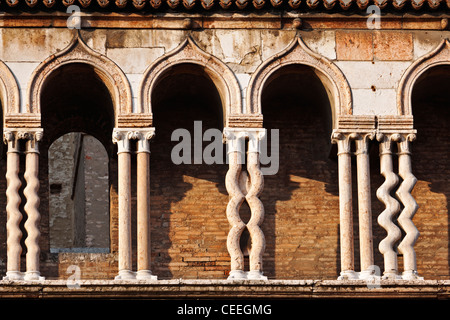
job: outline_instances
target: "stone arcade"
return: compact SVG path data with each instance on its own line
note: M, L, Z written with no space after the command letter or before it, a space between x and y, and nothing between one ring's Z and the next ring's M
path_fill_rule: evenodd
M450 2L438 0L364 1L360 0L270 1L258 0L126 1L93 0L73 1L21 0L1 2L0 94L4 143L0 158L0 236L0 297L218 297L450 297L449 137L450 35L448 24ZM223 136L223 151L214 140L215 155L226 154L227 162L173 161L171 154L179 140L171 138L176 129L190 134L199 144L189 158L210 143L202 134L213 128ZM261 151L263 140L274 165L268 170Z

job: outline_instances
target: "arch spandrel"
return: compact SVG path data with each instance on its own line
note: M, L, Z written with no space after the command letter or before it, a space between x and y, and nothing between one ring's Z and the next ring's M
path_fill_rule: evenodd
M441 65L450 65L450 41L447 39L443 39L437 47L414 62L405 72L399 84L397 95L397 101L398 115L403 116L412 116L412 108L411 97L415 83L422 74L431 68Z
M224 121L227 125L230 115L242 114L242 102L239 84L232 70L224 63L217 58L199 48L192 38L189 35L178 47L153 62L147 69L141 82L138 107L139 107L138 113L148 114L152 114L152 100L151 96L154 89L160 79L168 74L171 68L180 64L193 64L201 66L218 90L222 103Z
M41 110L40 97L45 81L50 74L61 66L74 63L82 63L92 66L99 77L104 82L110 93L114 104L116 123L118 118L123 115L127 115L132 113L132 99L131 88L124 72L112 60L88 47L77 31L74 36L70 44L63 50L50 56L39 65L34 71L28 86L28 99L26 107L26 113L41 115Z
M273 56L260 65L251 78L247 91L247 106L249 114L258 115L262 114L261 97L267 81L276 71L285 66L296 64L311 66L323 84L328 94L332 108L333 121L334 127L339 116L352 114L352 101L351 90L345 77L339 68L333 63L326 58L312 51L304 42L301 37L297 36L284 50Z

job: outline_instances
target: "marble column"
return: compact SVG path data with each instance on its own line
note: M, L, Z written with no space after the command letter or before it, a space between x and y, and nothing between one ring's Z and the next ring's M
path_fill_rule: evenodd
M352 197L352 181L351 158L351 142L352 138L356 137L356 134L343 133L339 132L333 132L332 137L332 142L337 144L338 150L338 172L339 190L340 230L340 244L341 266L341 270L339 279L356 279L357 275L354 270L353 218Z
M227 246L231 259L231 270L228 279L231 280L241 279L262 280L267 280L267 277L263 276L263 255L265 248L265 238L260 226L264 218L264 207L259 197L263 189L264 183L263 175L261 171L259 158L260 152L260 143L265 134L265 129L257 128L224 128L224 134L227 144L227 152L229 165L229 169L226 176L226 187L230 197L227 207L227 217L231 227L227 240ZM250 264L249 271L244 271L244 255L240 247L240 238L246 227L249 232L251 239L252 246L250 250ZM244 200L249 204L251 215L249 222L245 224L240 217L239 210ZM242 171L242 166L246 159L247 165L247 169L248 175ZM248 153L245 158L245 141L248 140Z
M27 219L24 226L27 233L25 244L27 248L26 261L26 270L24 278L26 280L42 280L45 278L40 276L40 249L39 244L40 232L39 228L40 220L40 214L39 209L40 199L38 194L39 188L39 142L42 138L42 129L38 129L38 130L26 133L27 138L26 143L26 158L24 178L26 182L26 186L24 190L24 194L26 199L26 203L24 209L27 215Z
M155 128L150 128L146 131L140 131L138 136L137 157L137 253L138 257L137 264L137 269L136 279L141 280L156 280L157 278L151 271L151 243L150 220L150 141L155 133Z
M372 223L371 195L370 170L370 164L368 151L369 145L369 140L373 140L374 136L373 132L366 134L360 134L356 137L355 142L356 146L357 174L358 202L359 239L360 247L360 261L361 271L359 275L360 279L366 278L372 275L373 271L372 266L374 265L373 248Z
M131 215L131 164L130 139L133 138L133 132L125 131L114 129L113 136L113 142L117 144L118 150L117 155L118 153L118 241L119 251L118 264L119 270L115 280L128 280L135 279L135 274L132 270L132 260Z
M10 131L4 131L4 141L7 145L7 166L6 177L7 185L6 194L7 202L6 206L7 220L6 226L7 234L7 269L6 276L2 279L9 280L19 280L23 279L23 275L20 269L20 265L22 249L20 242L22 238L22 233L19 227L22 217L19 207L21 200L19 193L21 182L18 175L19 173L19 162L20 158L19 141L16 132Z
M386 236L379 244L379 250L384 259L384 268L383 279L400 279L398 272L398 266L397 251L393 248L401 237L401 231L394 222L395 217L400 211L400 204L391 194L394 189L398 184L399 180L393 169L392 145L401 138L399 134L387 134L379 133L376 138L379 142L380 166L380 173L384 176L385 180L383 184L379 188L376 194L378 199L385 205L385 209L381 212L377 219L380 226L386 230Z
M411 161L410 142L414 141L417 135L413 134L402 134L398 143L398 165L399 175L403 180L398 189L396 195L403 204L404 207L398 218L398 222L401 228L405 231L405 235L398 247L399 252L403 254L404 269L402 274L402 278L407 280L424 279L418 276L414 245L419 236L419 232L412 220L419 207L411 193L417 181L416 177L413 175Z
M245 279L246 275L244 268L244 255L240 247L240 238L246 226L240 217L239 210L246 197L242 192L239 181L242 169L245 141L245 134L231 129L225 128L224 135L227 145L227 152L229 168L225 178L225 183L227 191L229 195L229 201L226 210L227 218L231 227L228 234L227 241L227 247L231 260L231 270L228 279Z

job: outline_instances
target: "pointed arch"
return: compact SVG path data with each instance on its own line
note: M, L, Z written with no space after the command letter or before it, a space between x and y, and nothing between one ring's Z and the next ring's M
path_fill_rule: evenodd
M199 65L215 85L219 93L222 103L224 123L228 123L228 119L231 114L242 114L242 106L240 86L232 70L224 63L217 58L199 48L192 38L189 35L178 47L158 59L148 67L141 82L138 106L140 108L137 113L152 114L152 101L151 97L153 90L161 78L173 67L180 64L192 64Z
M262 93L267 81L276 71L285 66L298 64L312 67L315 73L321 81L328 94L332 109L333 125L336 126L337 119L339 115L352 115L352 100L350 88L344 75L336 65L324 57L314 52L308 48L300 36L296 36L286 49L273 56L260 65L253 75L247 89L247 103L248 113L257 115L262 113L261 100Z
M20 113L20 95L18 85L14 76L6 64L2 61L0 61L0 97L2 105L4 117L4 122L8 122L5 120L12 117L15 115ZM8 123L3 123L6 125Z
M397 95L397 106L399 115L412 115L412 108L411 97L415 83L422 74L433 67L441 65L450 65L450 41L444 38L436 48L427 54L426 54L414 62L405 72L399 84Z
M41 106L40 97L45 81L52 72L64 65L75 63L80 63L92 66L94 70L109 90L114 106L115 122L117 123L118 116L132 114L132 98L130 85L123 71L111 60L105 56L91 49L83 40L78 32L76 32L71 42L66 48L59 52L50 56L39 65L34 71L31 77L28 87L28 99L25 112L38 115L41 115Z

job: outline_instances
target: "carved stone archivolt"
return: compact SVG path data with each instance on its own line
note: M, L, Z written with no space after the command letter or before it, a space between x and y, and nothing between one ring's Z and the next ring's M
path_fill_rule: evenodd
M88 47L81 37L80 32L75 32L72 40L68 46L59 52L52 55L42 62L34 71L29 82L28 89L28 100L26 106L26 112L33 114L40 115L41 111L40 97L43 86L48 76L57 69L67 64L76 63L81 63L90 65L95 69L110 92L114 104L116 121L122 115L126 115L132 113L132 98L130 85L125 74L112 60Z
M279 69L286 66L298 64L312 67L330 94L330 100L332 107L332 112L335 124L339 115L352 115L352 98L350 88L345 77L338 67L326 58L312 51L304 42L301 37L297 36L286 49L273 56L260 65L253 74L247 89L247 113L258 115L262 114L261 100L262 94L266 81Z
M0 61L0 92L2 105L4 110L5 120L12 116L20 113L20 98L19 89L16 81L14 76L6 64Z
M447 39L443 39L440 43L434 50L420 58L409 67L405 72L399 84L397 96L398 115L412 115L411 97L415 82L422 74L431 68L441 65L450 65L450 41Z
M233 114L242 114L242 108L241 93L238 81L230 68L217 58L201 50L189 35L178 47L153 62L146 70L140 88L140 92L137 113L152 114L152 103L151 96L154 89L159 80L173 67L180 64L192 64L201 66L215 85L221 97L224 117L226 124L228 115Z

